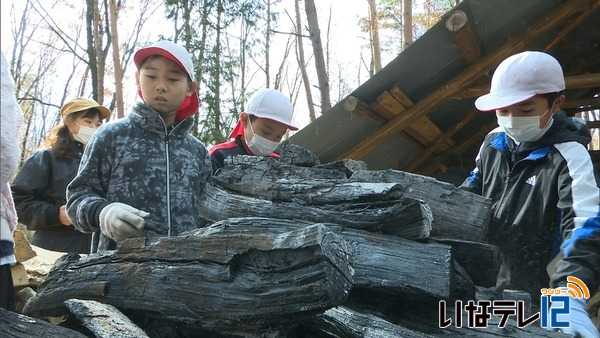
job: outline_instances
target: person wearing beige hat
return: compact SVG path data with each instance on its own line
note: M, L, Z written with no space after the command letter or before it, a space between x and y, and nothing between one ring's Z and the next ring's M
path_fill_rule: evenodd
M62 121L47 134L43 148L33 153L24 163L11 185L19 222L27 226L29 230L35 231L32 240L32 244L51 251L86 253L90 252L90 235L82 233L73 227L66 213L66 189L69 182L75 177L85 148L92 136L105 119L109 118L111 113L108 109L92 99L79 97L69 101L62 106L60 112Z
M236 126L229 136L230 141L215 145L209 151L211 156L212 166L214 172L223 167L225 158L237 155L269 156L274 157L279 156L274 152L288 129L294 131L299 129L292 125L293 110L291 102L284 94L277 90L269 88L264 88L255 92L249 99L246 111L242 113Z
M488 241L500 248L503 264L498 277L499 287L524 290L530 293L533 302L542 305L549 303L540 290L555 287L565 294L572 278L581 280L592 293L600 287L600 186L595 177L593 164L586 146L591 140L590 133L584 124L577 123L563 111L565 80L559 61L549 54L536 51L526 51L509 57L500 63L492 77L490 92L474 101L480 111L494 111L499 127L489 133L485 138L476 159L475 167L461 187L492 199L492 218L488 227ZM598 338L599 334L586 312L586 299L578 297L563 297L564 301L550 298L552 312L542 306L539 311L545 314L559 313L563 316L552 325L541 322L541 327L587 338Z

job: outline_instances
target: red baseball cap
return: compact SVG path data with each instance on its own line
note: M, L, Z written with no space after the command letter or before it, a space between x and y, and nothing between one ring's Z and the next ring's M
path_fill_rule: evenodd
M155 55L166 57L179 65L187 74L191 81L194 81L194 66L190 55L184 47L167 40L163 40L144 48L139 49L134 56L134 63L139 70L145 59L150 56ZM182 104L177 110L176 121L180 121L195 114L199 107L199 100L197 92L195 91L190 97L186 97ZM141 91L138 91L139 96L143 99Z

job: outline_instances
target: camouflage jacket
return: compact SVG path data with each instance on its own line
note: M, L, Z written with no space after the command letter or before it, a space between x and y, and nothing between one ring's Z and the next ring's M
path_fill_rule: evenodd
M173 236L200 226L199 199L208 178L212 173L210 158L204 145L196 138L188 133L194 120L190 117L168 129L159 114L141 102L137 103L127 117L116 122L103 125L93 136L84 152L78 173L67 189L67 212L75 227L85 233L93 232L95 239L92 245L92 251L102 251L112 249L116 246L113 241L99 232L99 215L102 208L113 202L121 202L151 214L145 219L148 224L154 224L161 229L146 226L145 233L148 237Z

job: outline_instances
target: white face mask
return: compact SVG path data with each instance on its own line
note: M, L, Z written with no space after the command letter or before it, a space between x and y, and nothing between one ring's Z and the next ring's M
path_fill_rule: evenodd
M501 116L497 116L497 120L499 125L506 134L514 140L520 142L531 141L535 141L541 138L550 127L552 124L552 117L543 128L539 127L539 121L550 111L550 107L544 114L537 116L515 117Z
M79 127L79 132L75 134L74 132L73 134L73 138L77 141L81 142L83 145L87 145L92 135L96 132L97 128L93 128L77 124Z
M252 126L252 123L248 120L249 125L250 123L250 128L253 134L252 138L249 142L246 136L246 142L249 148L253 154L260 156L267 156L276 149L280 142L271 141L255 133Z

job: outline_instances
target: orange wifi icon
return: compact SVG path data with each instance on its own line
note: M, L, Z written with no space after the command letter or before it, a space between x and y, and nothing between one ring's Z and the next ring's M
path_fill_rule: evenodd
M571 276L567 276L567 291L571 296L571 297L576 299L581 298L589 299L590 295L589 290L585 283L578 278Z

